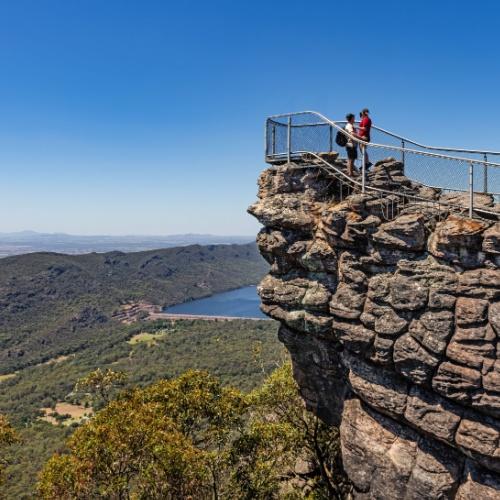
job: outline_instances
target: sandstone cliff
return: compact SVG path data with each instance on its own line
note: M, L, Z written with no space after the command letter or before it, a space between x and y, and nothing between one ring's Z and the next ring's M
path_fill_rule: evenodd
M495 220L472 219L451 212L445 203L460 202L461 195L445 194L416 184L403 176L403 164L391 159L376 164L368 179L369 185L389 190L402 187L420 197L414 199L382 194L351 194L347 185L317 166L304 162L267 169L260 177L258 201L248 209L264 226L256 239L262 254L272 266L259 288L264 313L281 322L280 338L291 353L296 378L307 406L329 423L340 426L344 466L355 487L357 498L404 499L425 498L500 499L500 223ZM488 196L482 196L476 201L497 212L498 208Z

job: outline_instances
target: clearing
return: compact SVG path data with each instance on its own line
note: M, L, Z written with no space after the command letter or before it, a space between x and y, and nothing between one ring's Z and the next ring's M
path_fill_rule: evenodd
M0 383L13 378L16 377L17 374L15 373L10 373L8 374L0 375Z
M80 423L92 416L94 410L90 407L63 402L58 402L54 408L40 408L45 415L39 418L54 425L62 424L68 426L74 423Z
M130 338L127 342L132 345L135 345L141 343L145 343L149 346L153 346L157 345L157 341L162 339L167 336L167 330L163 330L156 333L152 333L144 332L139 333Z

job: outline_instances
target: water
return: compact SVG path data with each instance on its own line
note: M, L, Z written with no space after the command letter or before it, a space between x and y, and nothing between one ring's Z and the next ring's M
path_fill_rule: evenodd
M171 314L204 315L202 316L225 316L247 318L267 318L259 309L260 300L255 286L248 286L227 292L219 293L209 297L195 300L170 307L165 308L163 312Z

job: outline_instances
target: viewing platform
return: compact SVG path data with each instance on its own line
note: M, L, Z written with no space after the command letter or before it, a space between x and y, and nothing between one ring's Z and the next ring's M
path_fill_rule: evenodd
M500 152L496 151L427 146L373 125L371 131L371 142L366 142L344 131L346 121L332 121L315 110L271 116L266 120L265 137L265 161L275 167L286 164L309 165L322 168L341 183L347 185L349 194L357 192L375 194L380 197L389 195L397 197L400 205L415 202L435 204L436 208L448 207L450 212L462 214L466 213L472 218L481 218L498 221L500 212ZM408 184L393 182L390 191L372 183L362 150L366 150L372 164L378 165L392 161L401 163L401 172L404 177L427 189L431 197L416 195ZM346 149L337 145L335 138L340 132L356 144L360 151L356 164L359 174L351 177L347 173Z

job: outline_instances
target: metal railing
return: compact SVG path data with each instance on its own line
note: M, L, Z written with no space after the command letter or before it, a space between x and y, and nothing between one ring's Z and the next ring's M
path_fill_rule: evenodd
M378 143L391 144L391 143L404 149L410 148L418 150L444 154L446 156L457 156L464 157L471 160L478 160L483 164L482 173L482 188L482 193L488 193L488 168L489 160L493 159L492 164L496 163L500 163L500 151L484 150L478 150L462 148L431 146L422 144L410 139L384 129L373 124L372 129L372 136L373 142ZM345 126L346 121L335 121L338 125ZM500 186L497 186L497 190L500 190Z
M300 164L296 165L292 162L293 168L303 168L302 162L305 160L309 165L319 168L328 176L338 181L338 195L334 194L342 202L345 197L355 193L362 193L366 189L381 202L378 204L379 214L383 220L388 220L392 219L401 213L401 211L410 207L414 210L426 210L430 208L434 208L439 219L448 212L458 213L462 216L467 208L455 203L438 200L434 200L415 193L411 188L403 187L398 191L393 191L373 186L365 186L362 181L356 179L351 177L342 169L326 160L321 154L306 152L296 152L302 155ZM478 216L483 219L484 211L480 210Z
M427 146L372 125L371 142L367 143L354 136L349 135L344 129L345 121L332 121L316 111L307 111L271 116L266 120L266 161L272 163L290 161L296 157L308 153L338 152L341 157L345 155L345 148L338 146L335 140L337 133L342 132L363 151L365 147L371 163L390 157L403 161L406 176L424 185L445 191L469 193L469 215L473 216L475 200L480 195L490 195L496 199L500 198L500 152ZM365 155L361 153L360 158L362 178L362 189L365 191L366 165L364 161ZM499 163L489 161L489 157L499 158ZM481 191L475 188L482 184ZM479 199L484 203L484 197Z

